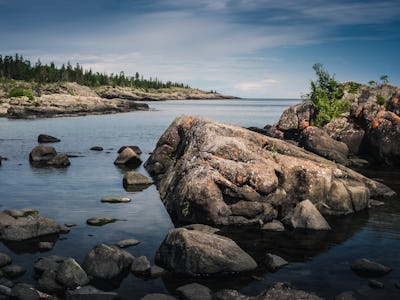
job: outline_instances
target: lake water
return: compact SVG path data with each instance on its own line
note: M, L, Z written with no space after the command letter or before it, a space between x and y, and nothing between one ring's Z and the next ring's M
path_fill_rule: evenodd
M54 254L73 257L81 264L86 253L97 243L114 243L122 239L135 238L140 240L141 244L126 250L136 256L145 255L153 262L155 253L162 240L173 225L162 204L154 185L139 193L128 193L123 189L122 180L125 171L113 166L119 147L125 145L138 145L143 151L141 158L145 161L163 132L178 114L200 115L242 126L263 126L276 122L283 110L300 100L245 99L212 101L204 100L153 102L148 103L153 110L110 115L31 120L16 120L0 119L0 155L8 158L0 168L0 209L32 207L39 210L41 215L49 217L61 224L76 223L69 234L62 235L51 251L39 252L29 245L0 244L0 251L13 257L13 262L26 267L29 271L19 280L34 283L33 262L40 257ZM222 232L236 240L239 245L259 261L269 252L280 255L289 261L290 265L275 273L256 273L260 280L250 278L199 280L214 290L224 288L236 288L245 293L254 295L278 281L290 282L294 287L315 292L320 296L330 299L341 292L351 290L356 292L360 299L400 299L400 290L395 288L394 283L400 281L400 201L394 200L381 207L349 216L328 220L334 229L330 232L314 233L301 232L269 233L253 232ZM158 292L173 293L177 287L190 281L169 276L154 280L143 280L130 274L120 282L109 283L108 289L113 289L128 299L139 299L147 293ZM80 156L71 159L71 166L65 169L39 169L31 167L28 160L29 151L37 145L37 136L41 133L49 134L62 139L60 143L53 144L59 152ZM366 257L390 266L395 270L381 279L385 286L384 290L375 290L368 287L368 278L362 278L350 271L350 264L359 257ZM382 180L400 193L400 172L381 171L368 174ZM87 226L86 219L97 216L107 216L125 220L99 227ZM100 202L101 197L110 195L130 195L132 203L122 204L108 204ZM102 146L105 150L101 152L90 151L91 146ZM137 171L147 174L142 165Z

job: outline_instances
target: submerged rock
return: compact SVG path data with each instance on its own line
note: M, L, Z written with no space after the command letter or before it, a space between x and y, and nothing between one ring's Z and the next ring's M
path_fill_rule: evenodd
M206 276L245 272L255 269L257 266L256 262L231 239L213 234L182 228L178 228L169 232L156 253L156 263L161 266L174 273L189 276Z
M99 244L92 249L85 257L83 267L87 274L94 277L104 279L111 279L116 277L120 275L125 271L129 269L133 261L133 256L127 252L124 251L115 246L110 246L103 244Z
M101 202L114 203L127 203L131 202L131 198L124 196L107 196L109 197L105 197L101 198Z
M179 116L162 135L149 159L145 162L145 167L155 180L163 202L173 221L178 224L185 223L199 223L211 225L258 225L276 219L280 220L291 215L298 203L308 199L322 214L347 214L367 207L370 197L375 199L395 195L392 190L380 183L369 179L354 171L284 141L266 136L235 126L199 117Z
M211 300L212 298L212 291L207 287L203 285L196 283L191 283L180 287L176 290L181 299L186 300Z
M391 268L365 258L355 260L351 266L351 269L358 274L362 276L377 276L384 275L392 271L392 269Z
M116 222L117 220L117 219L109 217L93 217L95 218L90 218L85 222L89 225L94 226L102 226L107 224Z
M139 243L140 245L140 241L139 241L135 239L125 239L127 240L122 240L116 243L117 246L121 248L125 248L138 245Z
M371 279L370 281L369 279L368 285L373 288L382 289L384 288L384 284L381 282L377 280Z
M38 143L51 143L60 142L61 140L55 137L48 135L44 134L40 134L38 137Z

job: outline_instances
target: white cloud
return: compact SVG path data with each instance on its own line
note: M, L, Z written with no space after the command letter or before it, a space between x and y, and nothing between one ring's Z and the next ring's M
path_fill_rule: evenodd
M235 89L243 92L252 91L264 91L268 88L275 85L279 84L279 81L275 79L265 79L260 81L242 82L235 84L234 87Z

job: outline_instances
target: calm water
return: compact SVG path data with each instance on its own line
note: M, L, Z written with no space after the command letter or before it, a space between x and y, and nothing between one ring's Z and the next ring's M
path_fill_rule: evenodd
M121 239L134 238L141 240L141 245L127 249L135 256L147 255L152 262L154 254L165 235L173 226L154 186L138 193L127 193L122 186L123 171L112 164L121 145L136 145L141 146L143 162L147 159L160 136L175 117L180 114L200 115L242 126L262 126L276 122L283 110L298 100L258 100L182 101L150 102L153 111L109 115L33 120L14 120L0 119L0 155L8 158L0 168L0 209L32 207L39 210L42 216L48 216L60 223L76 223L69 234L60 237L52 251L38 252L30 245L0 244L0 250L12 256L15 263L25 266L29 271L20 281L33 282L33 262L40 257L54 254L73 257L81 264L86 253L97 243L114 243ZM259 272L260 281L249 278L206 280L200 281L215 290L223 288L238 288L249 294L256 294L277 281L290 282L296 287L316 293L329 299L344 291L351 290L356 291L360 299L391 299L400 298L400 292L393 284L400 281L400 201L394 200L381 207L355 215L330 220L334 231L325 233L288 232L279 234L252 232L223 232L233 238L259 262L268 251L285 257L292 264L276 273ZM31 167L28 161L28 154L37 143L36 138L41 132L61 138L61 142L54 145L58 151L80 156L71 159L71 166L66 169L36 169ZM182 279L170 277L154 280L141 280L130 273L122 282L110 283L109 289L114 289L129 299L138 299L150 292L173 292L180 285L189 282ZM384 290L373 290L368 287L368 279L353 274L349 267L352 261L361 257L367 257L388 265L395 270L380 280L386 285ZM381 172L368 175L380 178L400 192L400 178L398 172ZM96 216L108 216L126 220L99 227L86 226L86 219ZM133 202L126 204L106 204L100 202L101 197L109 195L130 195ZM89 151L90 147L98 145L104 147L104 152ZM138 171L147 174L141 166Z

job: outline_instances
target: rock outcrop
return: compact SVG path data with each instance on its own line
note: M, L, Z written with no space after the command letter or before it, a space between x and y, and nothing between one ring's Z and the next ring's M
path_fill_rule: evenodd
M188 276L203 276L220 275L245 272L253 270L257 267L257 263L232 240L228 238L214 234L202 232L195 230L188 230L184 228L180 228L170 231L162 243L156 254L156 263L162 267L176 274Z
M388 84L382 84L376 87L361 85L355 90L351 88L351 84L345 83L344 87L345 91L342 101L347 101L351 104L349 111L338 118L333 119L321 129L320 134L322 141L327 141L326 133L335 141L346 144L351 155L365 156L374 164L384 164L394 167L400 167L400 87L394 87ZM308 127L313 124L313 107L310 101L304 101L285 110L278 122L271 127L266 127L267 135L283 139L292 140L298 142L309 131ZM303 145L311 151L341 163L348 162L341 157L326 155L327 151L318 149L321 145L317 141L316 145ZM341 156L346 154L343 148ZM335 144L331 140L329 144Z
M258 224L278 219L291 218L298 203L307 199L323 214L348 214L368 207L369 198L384 198L395 194L392 190L382 184L369 179L339 164L334 163L285 141L269 137L238 127L198 117L178 116L158 141L156 148L144 166L155 180L163 202L173 221L177 223L200 223L212 225L247 225Z

